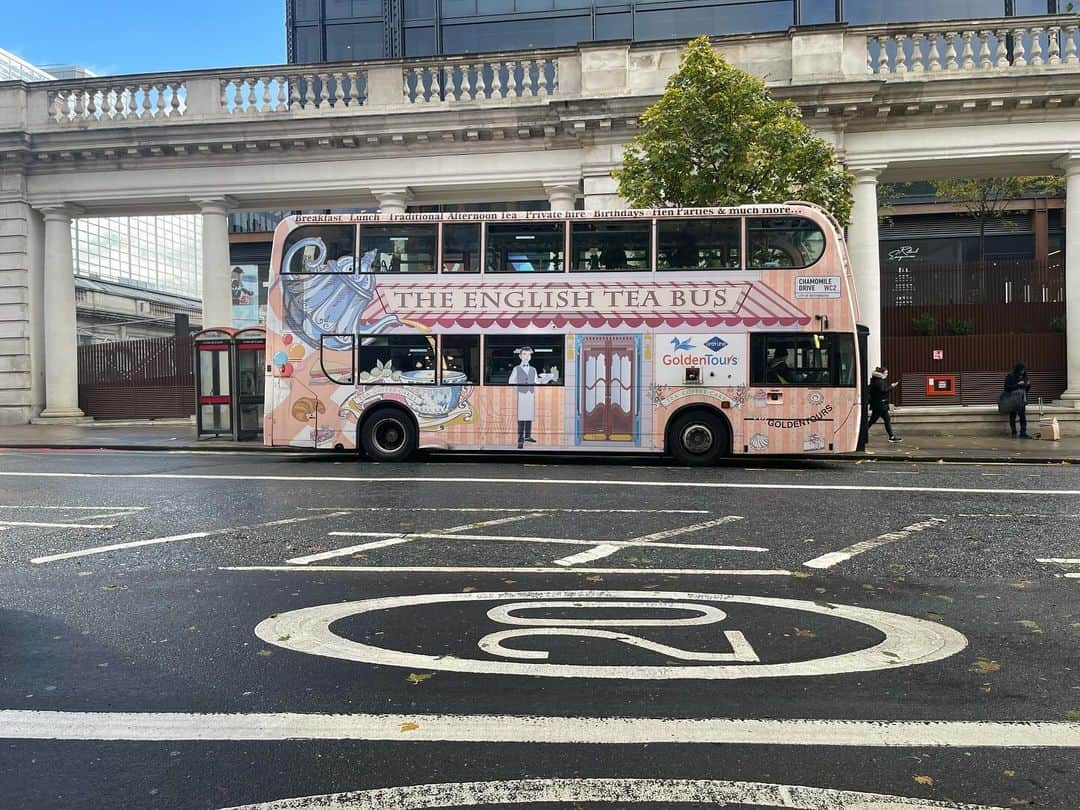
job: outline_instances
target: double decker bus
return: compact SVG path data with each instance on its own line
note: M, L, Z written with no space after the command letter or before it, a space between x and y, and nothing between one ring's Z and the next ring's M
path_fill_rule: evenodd
M404 460L419 448L667 452L684 464L708 464L727 454L824 454L853 451L859 440L863 365L854 286L842 233L830 215L809 203L721 208L486 213L305 215L284 219L275 232L267 313L267 374L264 441L271 446L361 450L373 460Z

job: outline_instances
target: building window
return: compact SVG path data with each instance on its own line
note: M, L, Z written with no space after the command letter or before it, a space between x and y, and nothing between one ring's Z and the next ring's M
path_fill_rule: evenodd
M707 270L740 268L740 256L741 220L732 219L675 220L658 220L657 225L658 257L657 266L659 270Z
M480 335L445 335L440 338L440 356L441 382L445 385L456 385L479 384L480 380Z
M290 232L286 238L283 250L287 265L282 268L282 273L295 274L353 273L354 269L356 240L356 228L351 225L321 225L299 227ZM293 246L298 244L303 245L289 256Z
M562 385L564 377L564 337L560 335L519 334L515 335L486 335L484 342L484 382L488 385Z
M480 269L480 223L444 223L442 233L443 237L442 252L442 273L478 273Z
M750 385L818 387L853 387L855 383L855 351L853 337L848 334L830 333L760 334L750 335Z
M805 268L817 262L825 251L825 236L818 226L810 220L799 217L775 217L771 218L747 218L747 229L748 266L752 268Z
M646 271L650 269L651 220L638 221L613 221L571 222L571 240L572 270L578 272L633 270Z
M360 229L360 272L430 274L435 272L435 256L437 233L437 226L433 225L362 225Z
M435 382L435 338L422 335L380 335L376 336L360 336L357 354L357 383L364 384L392 383L397 384L431 384Z
M486 265L488 273L548 272L553 273L564 272L565 222L516 222L512 223L492 223L487 225L486 252Z

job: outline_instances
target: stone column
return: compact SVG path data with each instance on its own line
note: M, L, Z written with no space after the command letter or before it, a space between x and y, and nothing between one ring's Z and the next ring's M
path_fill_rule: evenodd
M1080 154L1073 154L1059 164L1066 174L1065 250L1066 352L1067 387L1061 398L1064 403L1080 408Z
M42 208L45 226L44 280L43 289L45 392L45 407L39 418L44 421L59 420L83 420L85 416L78 406L77 344L73 254L71 233L72 217L82 212L74 206L62 204Z
M391 188L373 189L371 193L378 199L380 211L385 214L396 214L405 213L412 196L410 189L405 187Z
M552 182L543 184L553 211L561 211L574 210L579 188L579 182Z
M202 301L203 305L202 320L203 328L232 326L232 309L229 244L228 235L228 213L232 201L225 197L194 200L202 212Z
M878 225L877 179L882 171L881 167L851 168L856 179L854 190L854 205L851 223L848 230L848 245L857 294L859 299L860 322L869 328L868 355L868 368L864 370L864 377L868 378L874 367L881 365L882 336L881 331L880 256Z

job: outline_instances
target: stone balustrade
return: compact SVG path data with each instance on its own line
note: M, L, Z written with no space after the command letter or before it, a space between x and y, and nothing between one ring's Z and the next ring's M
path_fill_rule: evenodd
M187 108L187 88L184 80L171 77L164 80L128 81L103 79L79 80L53 88L58 83L50 83L48 111L50 120L58 124L74 124L83 125L96 123L113 124L124 121L136 121L142 123L172 119L183 116Z
M987 71L1004 72L1031 71L1062 66L1080 66L1080 26L1075 15L1054 17L1047 16L1002 18L991 20L961 21L899 25L855 29L866 36L868 72L886 79L923 77L927 74Z
M459 106L546 105L549 101L658 95L678 63L681 43L585 43L573 48L415 60L398 60L225 69L166 74L0 84L0 109L25 109L29 130L93 127L104 128L258 119L278 120L442 110ZM717 37L715 46L733 62L797 98L799 87L865 81L868 76L884 81L927 81L940 77L1011 75L1080 71L1080 16L1060 15L930 23L794 28L789 31Z
M303 66L290 66L285 69L270 69L236 72L220 79L220 111L245 116L308 111L344 110L364 105L367 94L367 73L362 67L352 65L333 70L307 69Z
M558 58L550 54L540 54L527 58L487 60L445 61L404 66L402 74L403 82L403 99L406 104L497 102L516 99L544 98L555 95L558 89Z

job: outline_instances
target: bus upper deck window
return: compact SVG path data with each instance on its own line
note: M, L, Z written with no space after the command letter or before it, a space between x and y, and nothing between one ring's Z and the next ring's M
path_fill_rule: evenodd
M488 224L486 242L486 273L562 273L564 268L565 234L566 223L562 222L508 222Z
M657 270L736 270L741 268L741 220L736 218L721 219L683 219L657 220Z
M755 269L776 268L806 268L817 262L825 251L825 235L813 221L800 217L783 217L755 218L747 218L747 236L748 266Z
M442 235L442 273L480 273L480 222L449 222L443 224Z
M368 224L360 227L360 271L367 273L393 273L430 274L435 272L437 226L424 224Z
M355 225L332 225L303 226L296 228L287 235L283 248L283 259L281 272L285 274L352 274L355 265L356 231Z

